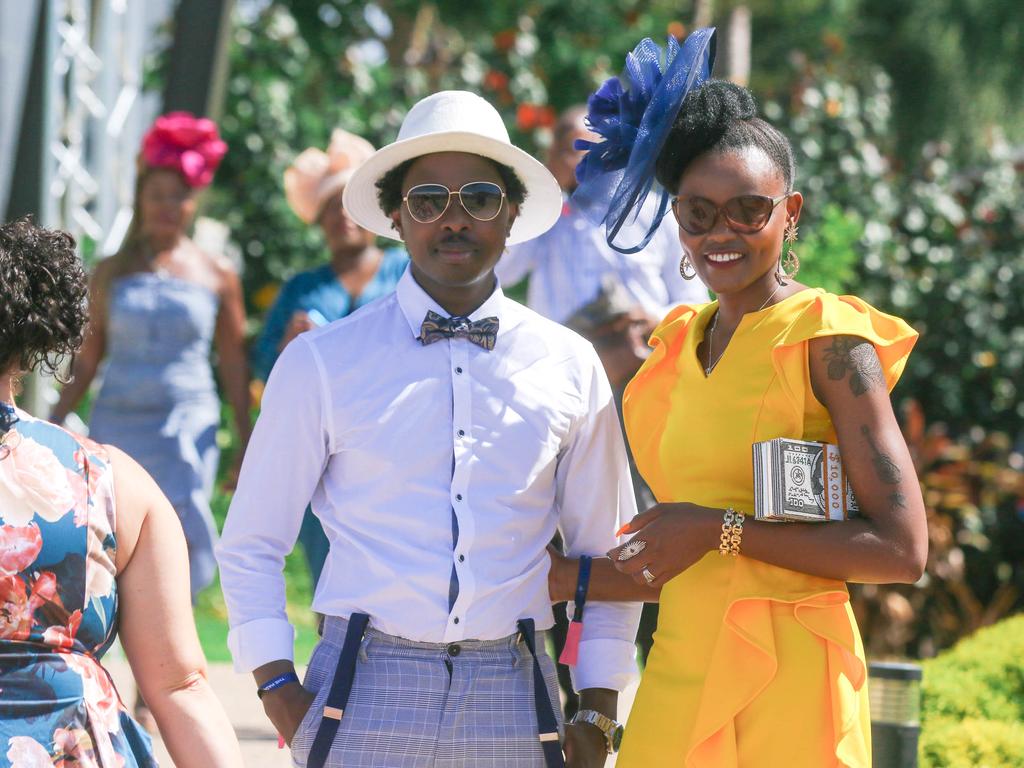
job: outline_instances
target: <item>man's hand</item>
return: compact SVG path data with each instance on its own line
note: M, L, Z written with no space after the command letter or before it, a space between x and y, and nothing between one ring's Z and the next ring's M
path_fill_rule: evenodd
M567 724L564 748L567 768L600 768L604 766L608 755L606 740L600 728L587 723ZM598 688L590 688L580 691L580 710L594 710L612 719L616 719L618 693L614 690Z
M262 701L265 712L279 733L290 747L293 738L315 697L298 683L291 683L264 694Z
M262 701L265 712L278 732L290 746L292 740L315 696L296 681L281 686L263 694ZM252 672L258 688L279 675L295 672L293 663L289 660L282 659L262 665Z
M605 737L597 727L586 723L579 723L566 725L566 735L564 747L567 768L601 768L605 763L608 756Z

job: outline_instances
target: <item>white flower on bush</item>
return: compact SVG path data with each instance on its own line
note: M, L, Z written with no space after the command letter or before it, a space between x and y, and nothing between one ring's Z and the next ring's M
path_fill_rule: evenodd
M48 522L56 522L71 510L74 504L74 497L68 480L67 471L50 449L30 438L25 437L15 444L9 456L0 463L0 508L3 512L5 524L16 526L27 526L36 514Z

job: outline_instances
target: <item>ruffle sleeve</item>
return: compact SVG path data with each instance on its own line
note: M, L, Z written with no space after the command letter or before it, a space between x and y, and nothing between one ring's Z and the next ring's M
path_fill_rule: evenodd
M871 342L876 349L889 391L893 389L902 374L911 351L919 334L902 319L880 311L858 297L821 292L795 318L772 353L772 361L787 396L797 408L803 409L810 395L806 349L806 343L812 339L840 335L856 336Z
M661 439L675 375L657 375L667 373L673 374L680 358L680 351L702 313L709 305L682 305L675 307L653 331L648 343L653 350L627 386L623 394L622 413L633 456L647 456L656 454L655 447ZM656 462L646 462L640 468L646 482L652 487L662 487L661 468Z

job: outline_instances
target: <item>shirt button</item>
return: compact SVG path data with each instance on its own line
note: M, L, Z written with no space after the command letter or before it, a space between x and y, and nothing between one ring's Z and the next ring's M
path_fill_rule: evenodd
M460 554L458 558L459 562L464 562L465 560L465 556Z
M458 644L454 643L449 645L446 649L447 654L452 657L457 657L461 652L461 648Z
M455 624L459 624L460 619L458 617L454 617L453 619L453 623Z
M456 373L461 375L463 372L463 371L462 367L456 367Z
M460 437L464 437L465 435L465 431L460 429L459 431L458 429L458 436Z
M456 497L457 500L460 501L464 498L463 497L461 494L457 494Z

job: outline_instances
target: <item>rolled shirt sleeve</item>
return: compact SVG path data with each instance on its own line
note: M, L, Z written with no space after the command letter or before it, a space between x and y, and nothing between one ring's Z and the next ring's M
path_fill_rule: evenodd
M583 411L578 417L557 469L557 499L559 522L567 554L601 557L618 543L614 532L636 515L636 504L623 439L610 385L594 349L588 346L591 361L589 381L582 382ZM575 689L604 688L622 691L637 677L634 644L642 603L588 601L584 611L584 626L577 665L571 670Z
M301 335L284 349L267 383L260 414L247 448L238 483L217 550L222 586L229 617L228 645L238 672L249 672L267 662L294 657L294 630L287 618L283 570L285 557L293 548L305 509L317 487L330 452L330 432L325 423L328 395L321 362L312 345Z

